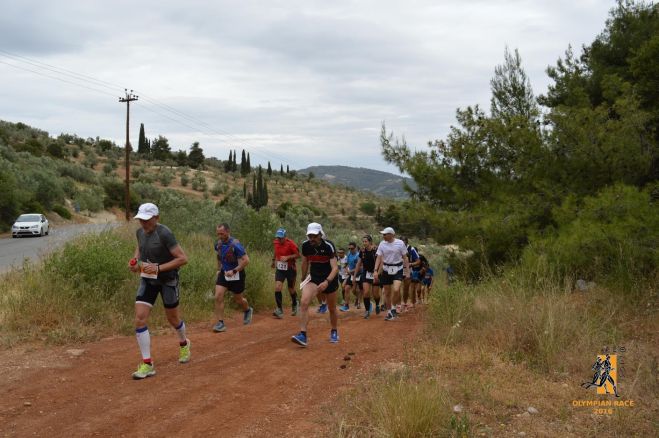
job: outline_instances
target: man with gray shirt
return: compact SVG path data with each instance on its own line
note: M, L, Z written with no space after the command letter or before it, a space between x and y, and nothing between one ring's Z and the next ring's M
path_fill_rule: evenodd
M190 342L187 338L185 323L180 317L178 306L179 302L179 282L178 269L187 263L187 256L179 245L170 229L159 223L159 211L157 206L151 203L141 204L135 219L139 220L141 227L136 233L138 244L134 253L134 257L129 263L129 269L133 272L139 272L141 277L135 304L135 322L136 336L142 357L142 361L133 375L134 379L143 379L156 374L150 352L150 336L147 325L147 321L151 310L158 296L162 296L166 316L168 321L177 332L179 339L179 363L187 363L190 359Z

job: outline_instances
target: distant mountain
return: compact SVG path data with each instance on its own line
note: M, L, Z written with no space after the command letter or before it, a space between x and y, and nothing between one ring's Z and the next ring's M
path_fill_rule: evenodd
M384 197L395 198L408 198L408 194L404 191L403 184L404 180L411 187L416 188L414 181L410 178L401 176L386 172L365 168L357 168L337 165L335 166L313 166L303 169L298 170L297 173L308 174L312 171L315 178L333 183L355 188L361 190L369 191Z

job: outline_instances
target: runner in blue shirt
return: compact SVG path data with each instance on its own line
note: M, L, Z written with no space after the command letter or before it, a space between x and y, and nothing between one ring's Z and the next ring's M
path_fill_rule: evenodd
M230 236L230 228L228 224L223 223L217 226L216 231L218 239L214 246L215 252L217 256L218 266L218 271L215 290L215 315L218 321L213 327L213 331L218 333L226 331L226 327L224 323L224 295L227 290L233 293L235 303L244 311L243 324L250 324L252 320L253 310L243 295L245 287L245 280L246 276L245 269L249 262L249 258L242 244L236 239Z
M348 252L346 256L347 260L347 265L348 277L345 281L343 291L344 304L339 309L340 311L345 312L349 310L350 292L354 287L355 293L358 299L356 288L359 274L356 270L357 264L359 260L359 253L355 242L350 242L348 246Z

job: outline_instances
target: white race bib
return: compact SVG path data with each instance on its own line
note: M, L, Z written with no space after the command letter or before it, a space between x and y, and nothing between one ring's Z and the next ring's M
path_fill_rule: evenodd
M387 266L386 270L389 275L393 275L397 274L400 269L400 267L398 266Z
M365 278L368 280L370 280L374 279L374 277L373 272L368 272L368 270L365 274Z
M151 279L157 279L157 274L150 274L146 273L143 271L144 267L143 263L140 267L141 272L140 275L142 278Z
M276 269L279 270L284 271L288 270L288 262L284 261L277 261L276 264Z
M225 272L224 276L226 281L238 281L240 278L239 272L238 271L234 271L234 275L230 276L227 276Z

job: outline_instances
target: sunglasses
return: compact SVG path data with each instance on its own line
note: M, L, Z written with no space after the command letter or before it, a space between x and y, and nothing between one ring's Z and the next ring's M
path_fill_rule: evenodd
M307 237L310 238L315 238L319 236L321 234L308 234Z

